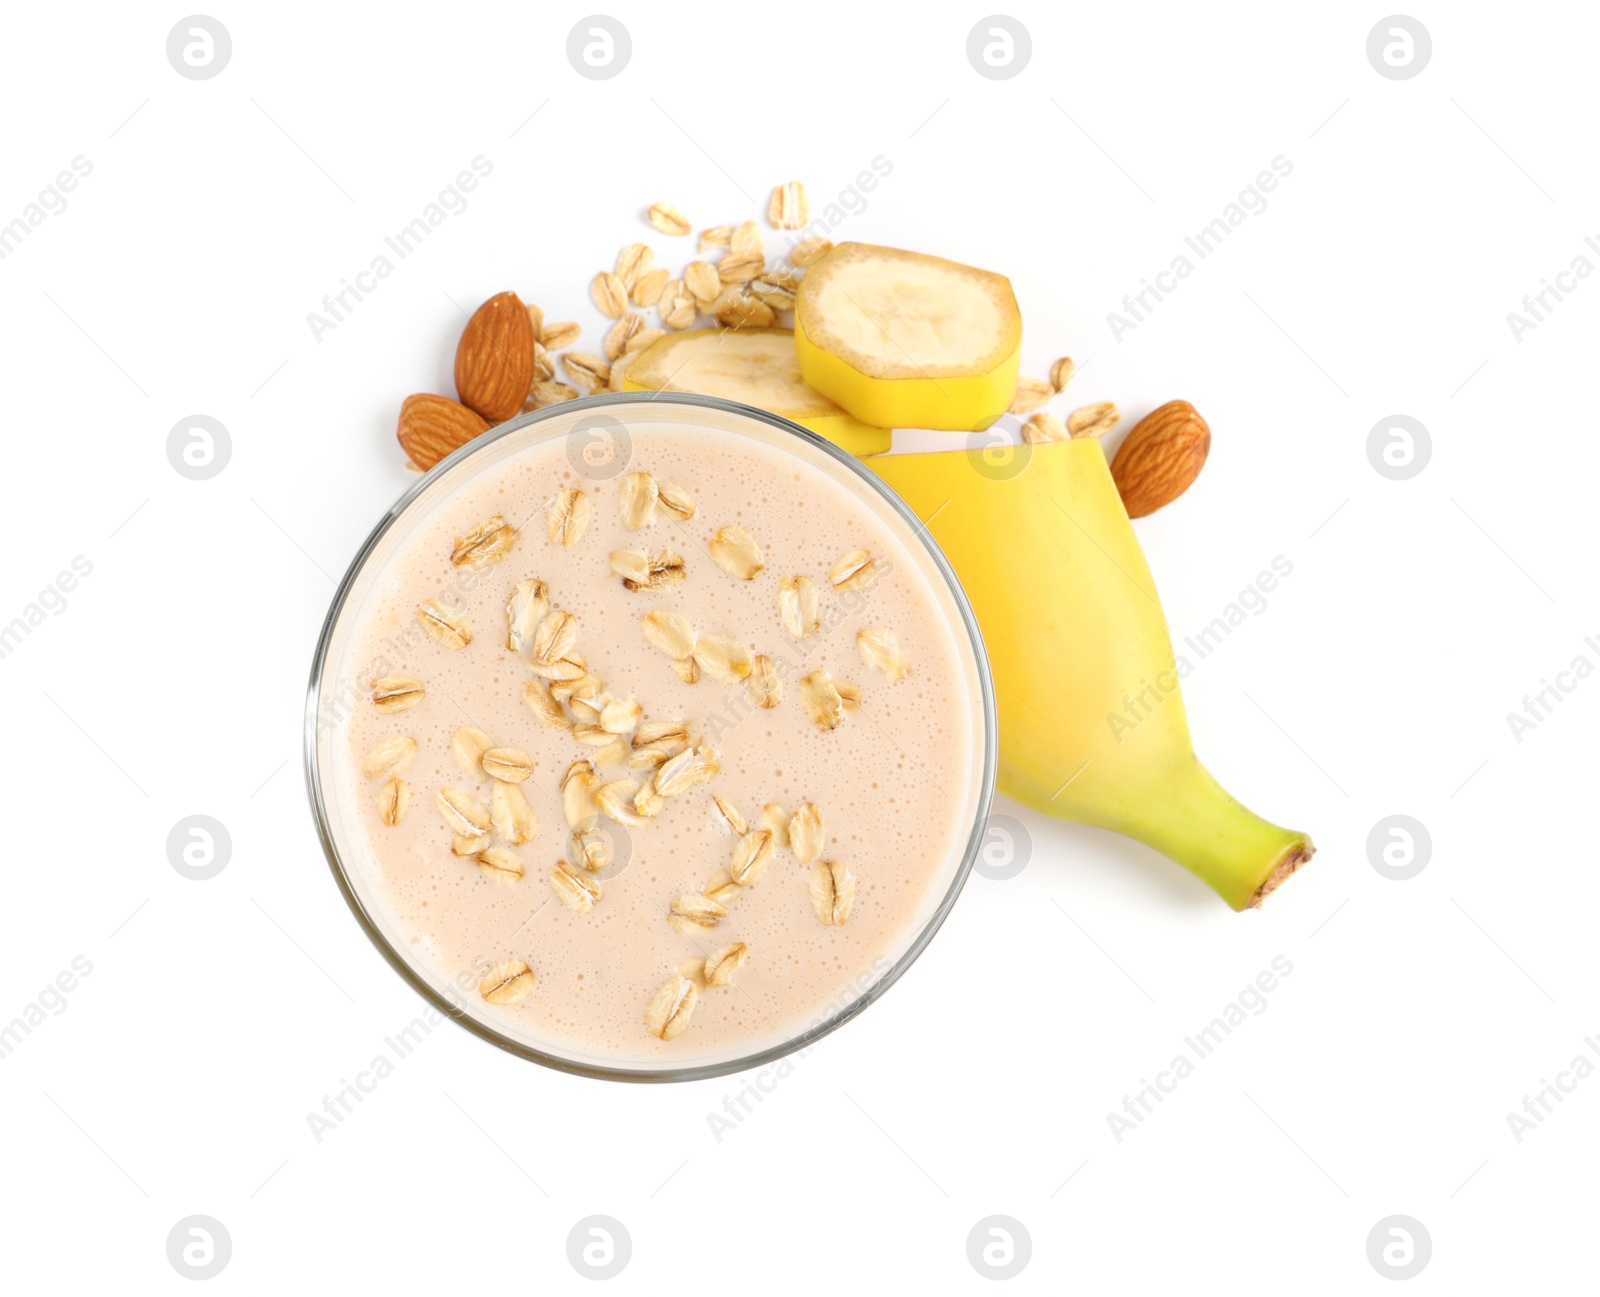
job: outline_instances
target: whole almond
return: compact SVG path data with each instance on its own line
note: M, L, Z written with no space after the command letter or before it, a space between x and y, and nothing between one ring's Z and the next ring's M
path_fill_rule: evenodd
M465 406L442 396L416 393L403 401L398 422L398 439L413 463L420 469L427 470L464 444L488 430L489 424L481 416Z
M1119 447L1110 470L1130 519L1146 516L1167 505L1184 493L1199 475L1209 452L1211 436L1208 424L1190 402L1179 400L1166 403L1146 416L1130 432Z
M469 320L458 345L455 362L455 383L462 403L493 424L512 418L520 411L535 378L535 334L527 309L515 293L502 291L481 305Z

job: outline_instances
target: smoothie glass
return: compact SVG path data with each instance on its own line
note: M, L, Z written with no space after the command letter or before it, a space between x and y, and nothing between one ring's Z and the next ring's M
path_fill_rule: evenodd
M715 398L651 392L600 396L565 403L519 416L483 435L440 463L399 499L367 537L340 583L316 646L305 712L306 778L317 830L337 884L364 932L394 969L440 1013L513 1054L568 1072L606 1079L644 1081L690 1080L747 1070L806 1047L866 1009L900 977L927 945L952 907L984 842L997 760L995 704L987 659L976 621L955 576L923 525L870 469L826 440L778 416ZM417 951L385 907L368 848L351 809L373 794L355 784L339 754L352 709L365 701L357 653L367 607L387 562L439 505L532 446L564 439L567 462L586 479L608 479L625 471L632 437L641 430L697 429L733 434L802 461L828 477L897 539L957 645L972 750L962 762L963 784L947 790L964 831L956 837L948 860L929 862L933 878L914 920L901 933L884 966L845 980L824 1012L780 1038L685 1059L631 1061L597 1055L513 1029L479 1003L474 982L452 981Z

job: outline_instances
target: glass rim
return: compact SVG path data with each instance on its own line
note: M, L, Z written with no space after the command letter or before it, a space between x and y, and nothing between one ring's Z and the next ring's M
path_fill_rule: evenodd
M338 888L365 935L402 979L437 1011L480 1038L516 1056L565 1073L603 1080L655 1083L701 1080L752 1070L809 1047L874 1004L911 967L941 927L963 889L983 845L995 787L998 758L998 722L991 670L981 631L961 583L925 524L873 470L827 439L772 412L716 397L651 391L599 394L521 414L474 438L429 469L390 506L359 547L338 584L318 636L308 684L305 718L305 780L318 837ZM453 1003L410 966L356 892L340 856L324 797L318 751L318 705L334 631L357 581L378 544L415 501L443 475L506 436L550 418L582 410L637 404L665 404L717 410L751 418L820 450L868 484L919 540L955 603L975 659L983 720L983 767L974 818L957 869L945 893L902 955L854 1000L784 1040L751 1053L723 1061L655 1068L602 1065L547 1052L512 1038Z

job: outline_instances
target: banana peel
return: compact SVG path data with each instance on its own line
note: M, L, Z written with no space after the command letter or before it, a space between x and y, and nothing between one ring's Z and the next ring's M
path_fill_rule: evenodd
M994 449L875 456L866 460L925 523L963 583L985 637L995 685L1000 731L999 788L1018 802L1055 817L1105 828L1148 844L1198 875L1237 911L1255 906L1314 854L1310 837L1261 819L1226 792L1194 755L1168 629L1149 570L1096 439L1013 447L996 459Z

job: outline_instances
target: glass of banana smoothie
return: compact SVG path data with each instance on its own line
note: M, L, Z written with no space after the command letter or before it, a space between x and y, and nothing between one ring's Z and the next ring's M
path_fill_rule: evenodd
M909 967L948 914L982 845L997 759L994 701L982 642L966 598L922 524L856 459L782 418L712 398L643 392L570 402L512 419L436 466L392 508L362 547L340 587L317 646L306 713L307 776L316 824L338 885L370 940L434 1009L507 1050L559 1069L609 1079L678 1081L743 1070L804 1047L864 1009Z

